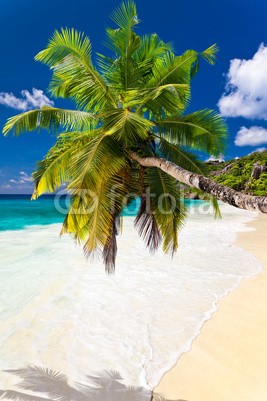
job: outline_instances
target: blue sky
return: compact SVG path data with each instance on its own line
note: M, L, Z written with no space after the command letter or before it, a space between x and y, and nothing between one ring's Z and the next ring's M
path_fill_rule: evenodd
M219 110L226 118L230 134L228 147L224 157L227 159L247 154L256 149L267 146L267 46L267 30L266 26L267 2L260 0L190 0L148 0L144 1L136 0L138 8L138 16L141 22L137 30L139 34L157 32L163 40L172 42L178 55L189 48L201 51L216 42L220 49L216 64L212 67L203 63L200 71L192 84L192 99L190 110L195 110L207 107ZM22 108L32 108L43 102L53 101L56 106L71 107L70 102L53 99L46 93L51 74L47 67L34 61L35 54L45 47L54 30L63 27L73 27L85 32L91 39L94 51L104 52L103 42L105 37L104 27L112 24L109 18L110 13L120 2L116 0L45 0L0 0L0 13L1 60L0 69L0 125L3 126L7 118L22 111ZM39 133L28 133L17 138L0 136L0 193L27 193L31 191L30 174L34 168L35 162L43 157L56 139L44 131Z

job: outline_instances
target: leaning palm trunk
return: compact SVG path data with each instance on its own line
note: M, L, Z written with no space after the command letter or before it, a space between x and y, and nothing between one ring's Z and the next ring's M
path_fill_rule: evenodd
M145 167L156 167L160 169L164 172L178 180L178 181L191 187L199 189L216 197L217 199L236 207L249 210L255 210L263 213L267 213L267 196L265 197L247 195L224 186L219 184L207 177L188 171L181 167L163 158L153 157L142 157L132 151L130 155L132 159L136 161L141 165Z

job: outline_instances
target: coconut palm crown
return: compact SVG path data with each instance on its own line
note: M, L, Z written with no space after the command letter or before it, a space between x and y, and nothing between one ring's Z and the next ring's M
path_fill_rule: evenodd
M76 110L67 110L46 106L14 116L7 121L2 133L7 134L12 131L17 135L25 131L31 131L42 128L57 131L58 135L55 144L38 164L33 175L35 186L33 200L45 193L51 193L65 183L71 196L71 204L63 224L62 233L71 233L76 240L84 242L84 251L88 255L101 251L108 272L114 270L117 249L116 236L120 228L122 210L130 201L132 192L141 198L141 205L135 221L138 231L152 253L161 243L165 252L174 253L178 246L178 230L186 216L186 210L180 199L180 190L175 179L157 167L143 167L131 155L163 158L191 172L204 175L204 166L191 151L197 150L215 155L223 153L227 131L224 121L216 112L206 109L188 114L184 114L190 100L190 84L198 69L201 58L213 65L217 49L216 44L201 52L189 50L179 56L175 55L172 45L164 42L155 34L138 36L134 29L139 22L135 4L130 1L121 5L111 16L116 28L106 30L108 55L97 54L97 67L93 64L91 43L88 37L74 29L63 29L55 32L45 49L34 58L49 66L53 73L49 89L53 97L70 98L75 102ZM145 195L149 189L152 196L148 199ZM173 208L173 199L177 200Z

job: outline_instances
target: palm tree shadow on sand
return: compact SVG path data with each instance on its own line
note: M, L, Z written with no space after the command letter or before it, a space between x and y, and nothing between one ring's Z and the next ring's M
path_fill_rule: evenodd
M0 398L4 400L29 401L170 401L142 387L132 386L127 386L122 383L123 379L119 373L115 371L104 371L97 375L90 375L86 376L86 384L75 382L72 387L69 383L68 377L61 373L48 369L33 366L30 366L15 370L3 370L17 376L23 380L16 386L23 391L9 390L0 390ZM178 401L187 401L185 400L175 400ZM40 393L36 396L34 393Z

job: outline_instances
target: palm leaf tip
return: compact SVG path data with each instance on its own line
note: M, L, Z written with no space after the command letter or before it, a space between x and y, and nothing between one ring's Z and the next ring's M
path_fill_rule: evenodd
M137 15L136 4L132 1L122 2L121 5L111 14L111 18L121 29L125 29L133 27L133 26L138 24L139 22Z
M110 234L103 248L102 254L106 272L110 274L115 272L115 262L117 254L117 242L116 237L118 234L120 224L120 220L119 216L114 216L113 220Z
M135 219L135 227L137 227L139 235L143 238L149 250L152 254L158 249L162 239L158 225L153 213L149 212L147 202L145 196L142 196L140 208L138 213Z
M55 31L46 48L38 53L35 57L36 62L37 60L49 65L52 69L53 68L70 53L75 54L79 57L84 58L90 58L91 54L91 44L90 40L84 33L74 29L75 28L61 28L60 32L57 30Z
M201 53L200 53L203 58L209 63L213 66L216 60L216 56L219 51L219 46L218 48L217 44L214 44L208 48Z

